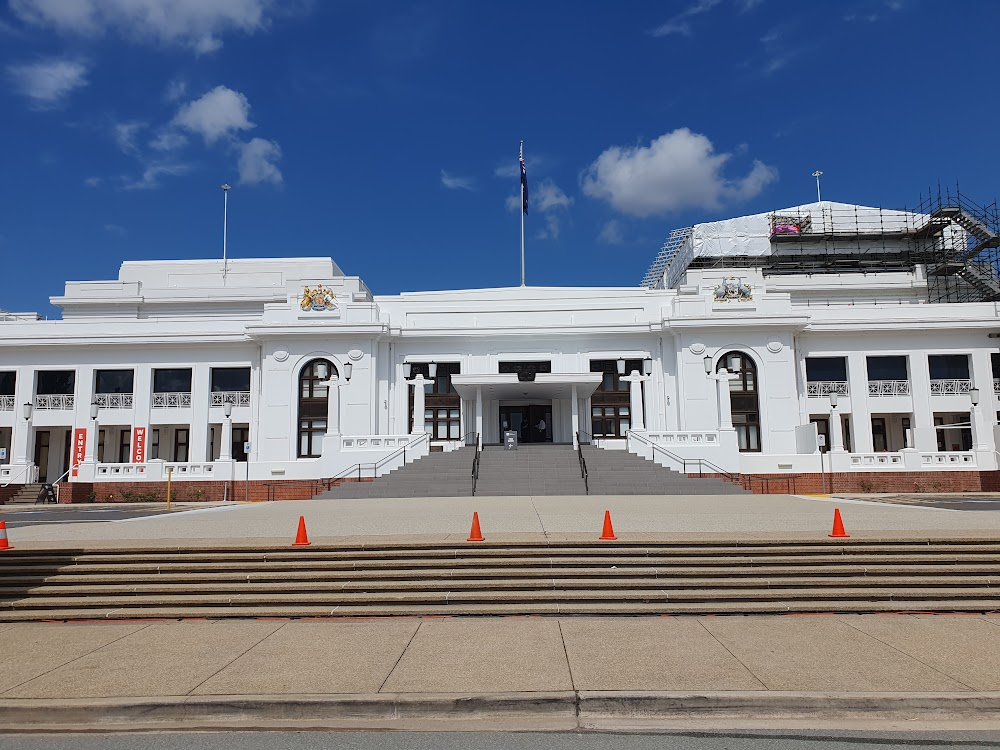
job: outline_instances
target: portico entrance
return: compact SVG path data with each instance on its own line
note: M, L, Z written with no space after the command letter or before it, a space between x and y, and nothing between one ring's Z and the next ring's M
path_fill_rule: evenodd
M500 435L509 430L515 431L518 435L518 442L522 444L529 443L536 443L553 442L553 430L552 407L551 402L542 404L508 405L500 404L499 408L500 430Z

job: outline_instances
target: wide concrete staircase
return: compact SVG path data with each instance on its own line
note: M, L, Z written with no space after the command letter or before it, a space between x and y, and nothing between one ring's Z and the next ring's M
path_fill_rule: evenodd
M583 449L588 475L589 493L597 495L669 495L673 494L698 495L750 494L740 486L715 477L694 478L664 467L654 462L623 450L609 450L583 445Z
M587 494L577 454L572 445L544 444L522 445L516 450L504 450L502 446L486 446L481 455L478 481L475 495L480 496L575 495Z
M443 497L472 496L472 466L476 449L468 447L448 452L433 452L372 481L345 481L316 497L324 498Z
M149 550L81 550L41 551L16 549L0 552L0 621L156 618L299 617L459 615L654 615L663 614L930 611L1000 611L1000 542L964 540L835 540L822 538L791 541L648 543L627 542L449 543L360 544L335 546Z

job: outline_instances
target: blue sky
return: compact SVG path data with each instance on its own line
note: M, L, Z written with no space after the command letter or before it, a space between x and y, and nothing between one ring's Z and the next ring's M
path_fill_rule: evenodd
M955 184L981 204L996 200L998 171L995 37L1000 6L991 0L944 3L927 0L608 2L581 0L490 3L452 0L372 3L329 0L0 0L0 106L3 112L0 199L1 309L59 314L47 297L61 293L64 280L113 279L122 260L221 257L222 182L230 183L230 257L332 256L348 274L361 276L377 295L412 290L516 285L519 281L518 143L524 139L531 201L525 227L529 285L636 285L672 227L810 202L816 196L812 170L822 169L824 198L890 207L913 205L930 184Z

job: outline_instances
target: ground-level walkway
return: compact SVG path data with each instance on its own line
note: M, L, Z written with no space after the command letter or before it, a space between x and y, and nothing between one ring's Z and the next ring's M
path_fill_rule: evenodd
M722 723L742 718L743 726L780 717L810 725L851 713L865 715L888 731L895 720L974 719L1000 724L1000 615L828 615L804 617L780 616L589 618L396 618L356 620L279 620L43 623L0 624L0 728L53 725L172 726L183 716L187 728L253 721L261 725L348 725L355 720L403 726L407 720L518 716L570 725L652 721L659 716Z

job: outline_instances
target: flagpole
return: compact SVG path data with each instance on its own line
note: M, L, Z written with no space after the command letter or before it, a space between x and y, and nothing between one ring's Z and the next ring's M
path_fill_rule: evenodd
M227 223L228 201L228 192L231 187L227 184L223 184L221 187L224 193L224 215L223 238L223 278L224 284L226 279L228 267L227 260Z
M521 185L521 205L522 209L521 214L521 287L525 287L525 265L524 242L524 199L525 183L522 176ZM520 148L520 160L522 175L524 174L523 147L523 139Z

